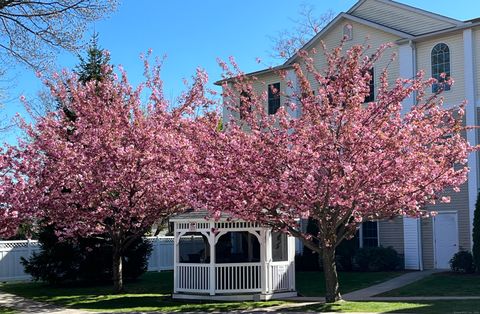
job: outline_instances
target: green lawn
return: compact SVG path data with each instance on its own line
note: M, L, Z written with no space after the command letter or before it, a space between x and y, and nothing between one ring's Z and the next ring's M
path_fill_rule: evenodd
M173 272L150 272L143 275L141 279L135 282L126 284L125 294L111 294L112 290L111 285L88 287L69 286L53 287L40 283L16 283L0 285L0 290L39 301L54 303L58 305L76 309L82 309L94 311L124 312L135 311L157 311L174 312L197 311L223 311L251 309L278 305L284 303L279 301L259 302L210 302L180 301L172 300L170 296L172 290Z
M140 280L127 284L125 293L119 294L112 294L111 285L99 286L71 286L53 287L39 283L16 283L0 285L1 290L39 301L48 302L71 308L107 312L157 311L168 312L203 311L207 312L245 310L284 304L288 302L277 301L261 302L211 302L177 301L171 299L173 272L148 272ZM293 306L291 311L308 311L317 312L328 311L383 312L400 313L404 312L425 313L447 313L455 311L466 311L480 308L480 301L475 301L393 302L342 302L331 305L322 304L299 308ZM359 273L339 273L342 294L390 279L403 273L401 272ZM311 296L323 296L324 291L323 274L319 272L297 272L297 289L302 295ZM13 314L13 312L3 312L0 308L0 314Z
M339 272L340 292L343 294L368 287L369 286L380 283L405 273L403 272ZM324 296L325 292L324 276L322 272L296 272L296 281L297 291L304 296Z
M476 274L460 274L448 272L440 273L434 274L411 284L382 294L380 296L429 296L480 296L480 275Z
M461 314L459 313L470 314L479 313L478 310L480 307L480 300L470 300L466 301L422 301L400 302L372 302L368 301L362 302L338 302L334 304L322 304L290 309L291 311L300 312L362 312L385 313L407 313L430 314L449 314Z

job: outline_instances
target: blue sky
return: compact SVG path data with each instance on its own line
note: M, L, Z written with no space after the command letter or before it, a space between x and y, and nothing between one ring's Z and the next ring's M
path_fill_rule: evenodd
M255 58L260 57L265 65L276 64L280 62L269 57L271 42L267 37L293 25L292 19L296 18L299 7L303 3L313 5L317 14L330 10L339 13L347 10L357 2L353 0L326 1L322 0L245 0L239 1L201 0L121 0L120 8L108 18L91 25L85 37L86 42L94 28L99 34L101 47L110 50L113 64L117 65L121 64L126 70L131 81L135 84L142 80L143 66L138 56L150 48L156 56L168 55L162 74L165 85L165 96L172 99L183 90L182 78L189 78L199 66L207 70L212 82L220 78L221 72L216 61L217 57L225 59L233 55L245 72L257 70L265 67L256 63ZM6 74L14 81L8 84L8 98L3 101L5 113L11 118L17 112L24 116L26 115L23 105L17 100L22 93L29 99L35 99L41 84L32 71L18 65ZM480 17L480 2L463 0L457 1L435 0L401 0L400 2L462 20ZM57 68L71 68L77 64L78 60L75 54L64 52L59 54L56 63ZM14 143L19 130L13 130L5 134L0 134L0 140Z

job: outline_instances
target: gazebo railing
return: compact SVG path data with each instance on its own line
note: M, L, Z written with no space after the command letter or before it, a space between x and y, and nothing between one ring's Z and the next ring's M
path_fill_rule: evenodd
M225 264L216 264L214 267L215 276L214 287L214 292L222 294L252 292L262 292L262 263L227 263ZM210 264L204 264L182 263L176 265L176 291L181 292L210 293L210 276L211 268ZM294 265L286 261L284 262L270 262L268 268L268 281L269 285L268 290L273 292L286 291L290 291L294 286Z
M176 271L176 287L178 291L187 292L208 292L210 288L209 285L210 279L210 268L209 264L178 264Z
M215 265L216 279L216 292L222 293L253 292L261 291L261 263L230 263L228 264L219 264Z
M292 289L293 285L294 275L295 277L294 270L294 265L289 262L270 262L270 269L271 289L274 291L287 291Z

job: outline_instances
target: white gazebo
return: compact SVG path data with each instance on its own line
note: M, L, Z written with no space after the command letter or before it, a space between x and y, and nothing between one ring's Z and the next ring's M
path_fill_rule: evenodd
M295 288L295 239L283 233L273 231L256 223L239 220L232 220L225 216L217 220L207 218L207 212L198 211L178 215L170 219L174 226L174 287L173 298L182 299L235 300L267 300L275 298L283 298L297 295Z

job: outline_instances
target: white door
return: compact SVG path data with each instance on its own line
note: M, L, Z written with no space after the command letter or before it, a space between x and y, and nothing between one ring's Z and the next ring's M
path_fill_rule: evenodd
M458 234L457 213L443 213L439 212L434 218L434 234L435 256L435 268L440 269L450 269L449 261L458 250Z

